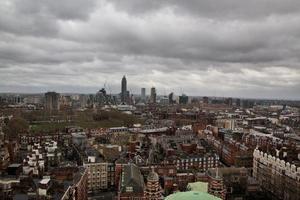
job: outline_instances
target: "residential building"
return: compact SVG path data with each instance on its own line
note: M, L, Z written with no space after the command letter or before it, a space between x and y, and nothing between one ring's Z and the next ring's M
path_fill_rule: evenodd
M263 152L255 148L253 155L253 176L258 182L261 188L267 193L270 198L274 199L295 200L299 200L300 194L300 167L299 162L294 163L287 162L279 157L279 154L275 156Z
M88 191L91 192L98 192L102 190L106 190L108 187L108 163L103 160L98 151L92 148L87 148L89 149L86 149L84 153L85 153L83 162L83 166L87 168L88 170Z

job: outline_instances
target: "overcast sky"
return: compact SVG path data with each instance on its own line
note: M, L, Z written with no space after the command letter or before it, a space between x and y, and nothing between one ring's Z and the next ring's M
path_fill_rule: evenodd
M300 99L300 0L253 0L249 1L231 0L95 0L0 0L0 92L43 92L48 91L94 93L106 84L106 89L113 93L119 92L121 88L120 83L123 75L127 76L128 87L132 93L139 93L141 87L156 87L159 94L167 94L172 91L178 94L219 96L281 98Z

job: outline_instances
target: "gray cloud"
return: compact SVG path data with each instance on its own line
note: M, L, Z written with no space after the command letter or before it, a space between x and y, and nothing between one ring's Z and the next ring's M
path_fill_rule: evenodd
M194 0L185 1L177 0L154 0L150 1L130 0L112 0L109 2L114 2L116 8L134 15L136 14L141 15L150 14L155 12L160 9L169 8L174 9L175 12L180 14L191 15L191 14L200 17L222 20L228 20L226 19L235 20L239 19L248 20L256 20L256 19L274 15L284 15L294 13L298 13L299 11L300 2L292 0L286 0L284 3L280 0L255 0L249 1L225 0L221 1L215 0L200 0L202 1Z
M224 1L208 0L201 1L123 0L100 1L92 0L63 0L59 2L42 0L2 0L0 4L0 91L41 91L50 90L65 91L94 92L106 82L110 85L110 90L115 93L119 92L120 79L124 74L128 74L128 84L132 91L138 93L140 87L157 87L161 94L174 91L178 94L182 92L192 95L208 95L231 96L299 98L300 80L300 68L299 64L300 40L300 7L298 1L261 0L249 1L228 0Z
M93 10L96 3L96 1L94 0L65 0L58 2L54 1L42 0L28 0L25 2L21 0L15 0L15 4L16 12L20 14L29 15L35 14L36 15L46 15L55 17L56 19L67 20L86 20L89 16L89 15Z

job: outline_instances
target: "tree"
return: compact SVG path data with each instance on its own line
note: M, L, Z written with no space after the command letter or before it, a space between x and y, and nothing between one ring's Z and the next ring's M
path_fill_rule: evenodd
M22 118L18 118L20 117L16 118L12 118L8 123L4 130L4 131L8 137L8 138L13 139L18 137L20 133L28 132L29 126L28 122Z
M8 125L9 119L10 118L6 117L4 119L4 124L7 125Z
M38 119L41 114L39 111L29 111L31 112L26 112L22 113L22 117L26 120L31 123L38 120Z
M94 122L95 121L109 120L110 116L108 112L104 111L103 112L99 112L99 113L93 115Z
M129 116L125 117L127 116L123 117L123 125L128 127L132 127L135 121L133 117L131 116Z

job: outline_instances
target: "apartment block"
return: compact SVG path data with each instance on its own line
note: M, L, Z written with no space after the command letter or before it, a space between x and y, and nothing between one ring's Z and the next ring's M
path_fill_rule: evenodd
M300 194L300 165L292 164L283 160L279 158L255 149L253 155L254 156L253 161L253 176L258 182L261 188L273 199L295 200L299 200Z

